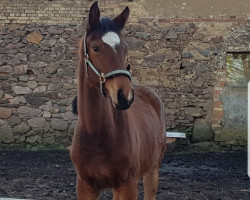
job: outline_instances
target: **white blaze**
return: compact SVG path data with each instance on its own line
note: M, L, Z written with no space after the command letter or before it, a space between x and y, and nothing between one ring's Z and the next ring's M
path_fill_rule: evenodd
M102 38L103 42L107 44L112 47L115 52L116 52L115 46L120 44L120 39L118 35L119 34L117 34L114 32L107 32Z

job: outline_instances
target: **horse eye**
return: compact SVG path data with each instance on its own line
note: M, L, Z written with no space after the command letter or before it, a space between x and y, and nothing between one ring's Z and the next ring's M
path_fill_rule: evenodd
M100 51L99 50L98 46L93 46L92 49L96 52Z

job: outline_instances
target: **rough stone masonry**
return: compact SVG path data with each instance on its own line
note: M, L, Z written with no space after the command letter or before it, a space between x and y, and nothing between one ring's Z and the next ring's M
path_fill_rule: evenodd
M77 50L79 38L83 36L86 19L86 10L90 7L90 2L78 1L33 1L31 5L29 0L21 1L0 1L1 8L0 21L0 145L15 145L60 144L66 146L70 144L77 118L71 113L71 103L77 92ZM221 91L225 85L225 65L226 53L229 48L234 49L239 48L239 40L241 49L248 49L250 39L245 37L241 30L249 30L249 23L246 18L210 19L168 19L149 16L139 1L129 3L124 1L101 1L100 6L104 15L113 16L119 13L125 5L130 6L132 13L128 24L123 33L129 46L128 62L132 65L132 82L148 85L155 89L162 99L165 105L166 121L168 130L175 130L184 131L189 134L186 142L214 141L215 135L221 135L223 115L223 106L220 100ZM220 140L219 136L217 142L234 144L238 139Z

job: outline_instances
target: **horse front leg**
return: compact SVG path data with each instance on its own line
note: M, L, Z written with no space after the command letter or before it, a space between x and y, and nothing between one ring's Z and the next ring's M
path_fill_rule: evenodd
M83 180L79 178L77 178L77 194L78 200L97 200L99 199L100 191L95 189L91 187Z
M135 181L130 181L126 183L125 183L118 188L114 190L114 193L113 200L137 200L138 196L138 180L133 180Z
M144 192L144 200L155 200L156 193L158 188L159 171L159 166L156 166L147 173L143 178Z

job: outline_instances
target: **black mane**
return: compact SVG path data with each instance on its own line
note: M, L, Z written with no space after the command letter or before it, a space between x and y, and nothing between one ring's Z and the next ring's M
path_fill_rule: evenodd
M72 102L72 112L74 115L78 115L77 108L77 96L75 96Z

